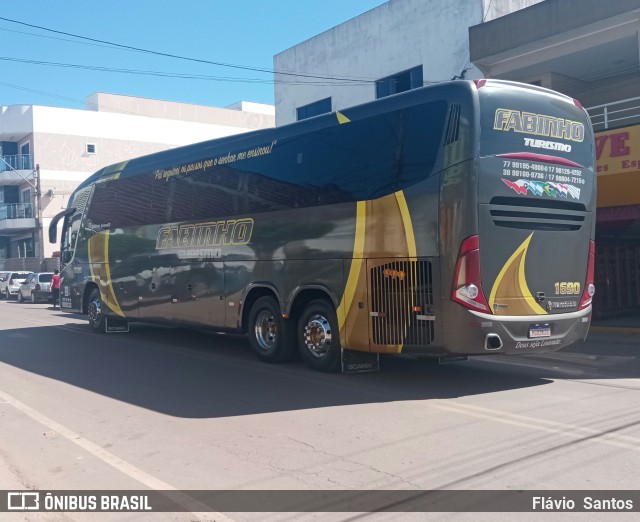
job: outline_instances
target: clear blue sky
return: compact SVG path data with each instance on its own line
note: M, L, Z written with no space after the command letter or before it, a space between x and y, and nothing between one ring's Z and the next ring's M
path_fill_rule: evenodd
M1 17L45 28L148 50L217 62L273 70L273 55L382 4L385 0L117 0L92 2L84 0L32 0L17 2L2 2ZM98 91L224 107L239 100L273 103L273 74L198 63L111 47L32 27L0 20L0 105L31 104L79 108L84 106L84 97ZM27 63L15 60L50 62L70 65L221 78L229 78L234 81L173 78Z

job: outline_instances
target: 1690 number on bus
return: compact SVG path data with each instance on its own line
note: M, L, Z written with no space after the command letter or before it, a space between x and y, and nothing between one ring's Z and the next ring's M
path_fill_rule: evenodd
M554 284L555 288L555 295L575 295L580 293L581 287L580 282L557 282Z

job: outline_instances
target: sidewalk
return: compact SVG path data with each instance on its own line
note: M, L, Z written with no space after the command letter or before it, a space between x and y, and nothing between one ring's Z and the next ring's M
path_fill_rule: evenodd
M576 353L601 356L634 357L640 357L640 316L627 316L604 319L600 319L592 323L586 340L581 343L576 343L560 351L567 353Z
M595 319L592 322L590 329L591 332L604 333L622 333L635 334L640 337L640 314L634 314L615 317Z

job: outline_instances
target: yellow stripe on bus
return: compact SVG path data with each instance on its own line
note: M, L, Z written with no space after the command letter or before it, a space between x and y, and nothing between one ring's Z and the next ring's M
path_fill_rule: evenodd
M409 258L417 258L417 251L414 232L411 218L407 203L403 191L397 191L395 195L399 208L404 226Z
M353 254L348 277L341 301L338 307L337 312L340 330L342 330L346 321L346 318L352 303L356 290L357 283L359 278L363 261L365 240L366 220L366 201L358 201L356 211L356 223Z
M526 282L525 269L526 254L533 234L533 231L523 244L525 246L521 262L519 266L519 272L518 272L520 288L524 299L536 314L548 314L538 303L533 296Z
M525 273L525 261L528 248L533 235L533 231L518 248L514 252L509 258L502 268L495 281L490 294L489 301L489 305L493 311L497 298L518 298L524 301L524 308L528 308L527 313L532 313L541 315L547 313L535 300L532 295L527 283ZM518 287L512 289L507 287L505 291L503 287L502 291L507 293L507 296L497 296L503 286L508 286L509 281L505 281L505 277L509 272L518 279L512 282ZM517 291L515 295L510 292Z
M90 237L88 244L88 254L92 280L98 284L100 290L101 298L108 308L121 317L125 317L120 307L114 291L111 279L109 260L109 232L102 232Z
M335 111L337 112L335 113L338 120L339 124L342 124L349 123L351 120L339 111Z
M417 250L412 222L409 210L403 190L395 193L404 228L408 252L408 257L414 260L417 256ZM403 348L403 344L397 345L397 353L401 353ZM413 298L413 293L411 293L412 302L411 303L412 310L414 305ZM411 274L411 280L415 281L415 274Z

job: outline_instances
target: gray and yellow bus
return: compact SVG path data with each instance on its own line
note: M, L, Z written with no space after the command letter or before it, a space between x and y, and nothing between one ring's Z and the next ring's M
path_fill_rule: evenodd
M435 357L535 353L563 348L585 337L590 323L594 273L595 178L593 137L588 115L576 100L540 87L500 81L456 81L426 87L288 125L200 143L142 157L101 169L80 185L50 227L50 239L56 243L57 222L62 221L61 258L62 268L61 305L64 310L86 313L96 332L127 330L129 322L140 321L246 333L258 356L268 362L285 361L297 352L316 371L337 371L352 354L365 356L349 368L370 368L378 353L401 353Z

